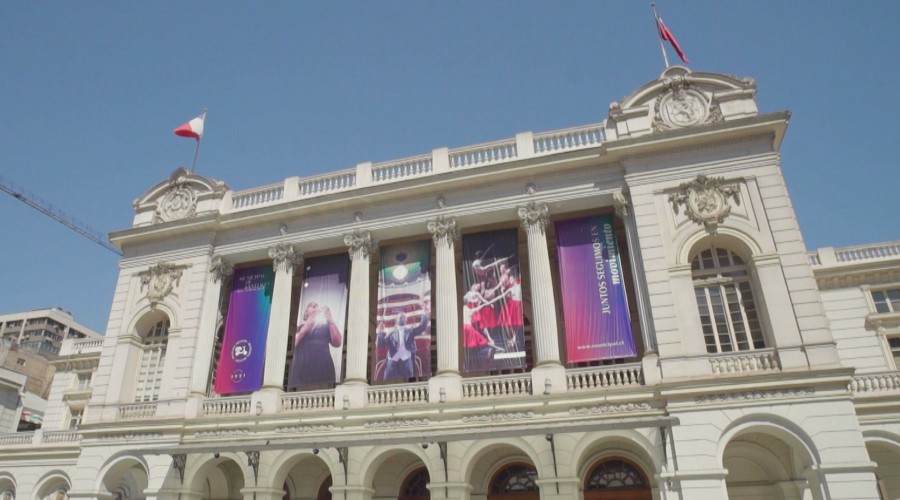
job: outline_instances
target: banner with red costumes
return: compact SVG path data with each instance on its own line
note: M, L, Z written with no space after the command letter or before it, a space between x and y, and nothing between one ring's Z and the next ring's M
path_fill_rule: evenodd
M346 253L305 259L305 271L293 340L293 354L288 383L289 388L329 387L341 381L342 351L345 329L345 319L347 314L349 259Z
M267 334L274 283L274 272L271 265L260 266L235 270L225 326L222 349L217 369L214 387L215 393L222 395L228 394L253 392L261 388L263 376Z
M518 234L516 229L505 230L465 235L462 239L464 266L463 278L464 294L462 298L463 320L463 371L469 373L524 368L526 364L521 280L518 262Z
M405 381L428 378L431 374L431 283L429 271L430 242L426 240L411 243L384 247L381 250L381 268L378 276L378 301L376 315L376 347L372 355L372 380L377 382L388 381Z

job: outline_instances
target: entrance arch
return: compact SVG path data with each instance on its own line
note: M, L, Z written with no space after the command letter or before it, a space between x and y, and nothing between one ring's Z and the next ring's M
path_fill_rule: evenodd
M398 500L430 500L430 492L427 488L430 478L427 468L423 466L409 473L406 477L403 482L398 496Z
M640 466L629 460L621 457L608 457L599 461L592 466L585 479L584 486L584 500L652 500L652 494L650 482Z

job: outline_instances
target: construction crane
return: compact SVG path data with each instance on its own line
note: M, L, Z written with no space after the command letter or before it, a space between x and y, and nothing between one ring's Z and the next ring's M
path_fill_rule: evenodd
M32 193L26 192L23 188L0 176L0 190L8 194L38 211L71 229L77 233L108 250L120 256L123 254L116 248L112 245L102 233L82 223L64 211L56 207L37 196Z

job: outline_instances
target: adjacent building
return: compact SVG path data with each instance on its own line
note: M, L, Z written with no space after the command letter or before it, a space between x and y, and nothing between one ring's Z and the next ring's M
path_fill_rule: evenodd
M740 499L900 499L900 374L895 359L900 329L900 242L807 253L785 184L779 154L791 114L757 111L755 81L673 67L617 102L600 123L458 148L439 148L424 154L235 192L222 182L179 169L136 200L133 226L110 236L124 253L105 337L63 340L42 429L0 435L0 494L10 498L309 499Z

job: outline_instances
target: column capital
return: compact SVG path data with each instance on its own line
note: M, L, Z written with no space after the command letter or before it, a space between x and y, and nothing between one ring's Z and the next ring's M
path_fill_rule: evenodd
M362 257L368 258L377 249L378 241L371 235L371 231L356 229L350 234L344 236L344 242L348 249L351 260Z
M455 218L453 217L440 215L434 220L427 222L427 229L433 235L433 239L436 246L443 244L449 245L460 238L460 232Z
M293 246L282 241L269 249L268 254L273 261L273 269L276 273L282 270L289 273L293 272L293 267L302 263L302 254L296 252Z
M523 207L519 207L517 211L518 215L522 221L523 228L528 232L536 230L543 233L549 222L549 210L546 204L542 203L539 204L532 201Z
M213 254L210 262L209 269L210 275L214 283L218 283L223 282L225 279L233 274L233 266L219 255Z
M629 207L630 203L628 197L627 191L621 189L613 192L613 201L616 215L620 218L624 220L629 214Z

